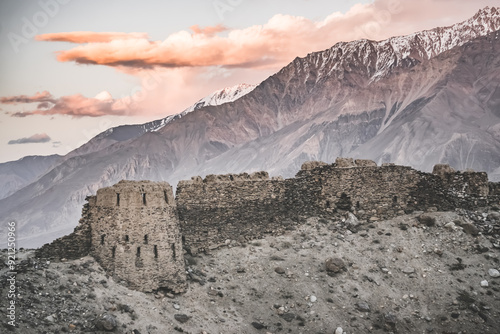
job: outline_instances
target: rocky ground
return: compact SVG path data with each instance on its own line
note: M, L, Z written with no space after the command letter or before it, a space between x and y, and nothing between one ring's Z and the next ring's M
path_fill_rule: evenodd
M500 326L500 266L499 213L494 210L479 212L439 212L415 213L386 221L359 222L352 214L338 220L312 218L300 227L282 236L272 236L245 244L228 242L228 246L210 253L186 257L189 285L187 292L179 296L163 292L145 294L131 290L110 278L90 256L79 260L51 263L33 258L33 251L21 251L17 277L18 294L16 313L18 328L14 329L6 324L6 317L2 317L3 328L0 332L27 333L161 333L314 333L498 333ZM5 315L8 291L7 267L1 270L1 309ZM5 250L1 260L7 260Z

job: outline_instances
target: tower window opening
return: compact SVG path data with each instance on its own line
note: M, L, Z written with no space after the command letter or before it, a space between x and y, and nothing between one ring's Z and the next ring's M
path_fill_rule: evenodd
M176 258L176 253L175 244L171 244L172 256L175 262Z
M142 199L143 205L146 205L146 193L142 193Z
M120 194L118 193L116 193L116 206L119 206L120 204Z
M101 235L101 240L100 244L103 245L105 240L105 235L103 235L105 234Z
M398 200L397 196L393 196L393 203L395 203L395 205L398 201Z
M136 256L139 257L140 257L141 251L141 247L137 247L137 249Z
M113 246L112 251L112 258L115 258L116 248L116 246Z
M168 204L168 200L167 191L164 191L164 198L166 203Z
M124 238L126 242L129 242L129 235L125 235L125 238Z
M154 245L154 257L157 258L158 258L158 252L157 245Z
M144 244L148 244L148 235L144 235Z

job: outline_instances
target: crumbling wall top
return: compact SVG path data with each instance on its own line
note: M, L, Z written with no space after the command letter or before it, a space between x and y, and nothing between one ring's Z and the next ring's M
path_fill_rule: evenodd
M301 167L301 170L311 170L321 166L325 166L329 164L326 163L321 161L306 161L308 162L304 162Z
M96 206L105 207L121 207L164 206L171 206L175 205L175 201L172 188L167 182L137 181L127 181L123 180L112 186L104 188L98 190L96 195L95 202Z
M346 158L338 157L333 165L338 168L361 167L377 167L377 163L372 160L364 159L358 159L354 160L353 158Z

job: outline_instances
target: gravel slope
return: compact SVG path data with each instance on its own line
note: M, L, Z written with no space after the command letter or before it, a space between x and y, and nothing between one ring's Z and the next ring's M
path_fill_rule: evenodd
M492 277L500 266L499 259L498 213L469 213L477 222L453 212L416 213L381 222L357 222L353 219L335 221L311 218L298 229L278 237L273 236L244 245L231 243L227 247L194 257L186 255L187 269L191 278L186 294L173 296L166 292L146 294L130 290L109 278L90 256L76 261L53 263L33 259L31 251L20 252L25 259L18 267L17 281L20 295L17 312L19 328L15 330L6 325L7 332L26 333L105 333L106 329L116 333L350 333L497 333L500 326L500 278ZM7 298L6 269L2 269L2 291L1 308L5 311ZM481 281L488 281L488 286L481 286Z

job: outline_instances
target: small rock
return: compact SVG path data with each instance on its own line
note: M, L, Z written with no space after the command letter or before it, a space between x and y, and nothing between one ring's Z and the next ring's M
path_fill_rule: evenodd
M258 330L265 328L266 327L262 324L258 322L252 322L251 325Z
M361 312L371 312L371 311L370 307L368 303L364 301L362 301L355 304L356 309Z
M339 258L328 258L325 262L325 267L328 274L331 275L339 272L345 268L345 264L343 260Z
M443 226L450 230L455 230L457 229L457 225L456 227L455 223L451 222L448 223Z
M490 212L487 217L488 217L488 219L495 221L500 221L500 213L498 212Z
M489 285L487 280L483 280L483 282L482 280L480 284L481 286L482 287L488 287Z
M281 274L285 274L285 269L281 267L276 267L274 270L275 272L281 275Z
M417 219L421 225L422 224L423 224L429 227L433 226L436 224L436 220L434 216L427 214L421 214Z
M455 223L457 225L461 227L464 231L465 232L471 235L476 236L479 234L479 229L473 224L469 222L465 222L460 220L456 220Z
M500 272L498 270L494 269L490 269L489 268L488 273L490 276L490 277L497 278L495 277L500 277Z
M173 308L177 310L181 309L180 308L180 305L176 304L173 304Z
M408 268L405 268L401 271L406 274L410 274L415 273L415 269L411 267L406 267Z
M313 303L317 301L317 297L313 295L311 296L310 297L310 301L313 302Z
M389 312L389 313L384 314L384 323L386 328L391 330L396 328L397 319L396 316L392 313Z
M360 223L356 216L353 213L349 212L348 211L346 222L345 220L345 224L349 227L356 227L360 225Z
M113 331L117 326L117 322L115 317L109 314L103 314L97 321L96 326L98 329L108 331Z
M51 315L48 316L44 319L48 322L49 322L53 323L55 320L53 316Z
M295 319L296 315L293 313L286 313L280 316L285 320L285 321L290 322Z
M183 314L175 314L174 316L175 320L176 320L181 323L186 323L191 317L187 316L189 315Z
M342 328L341 327L337 327L337 328L334 333L335 334L342 334L344 333Z

